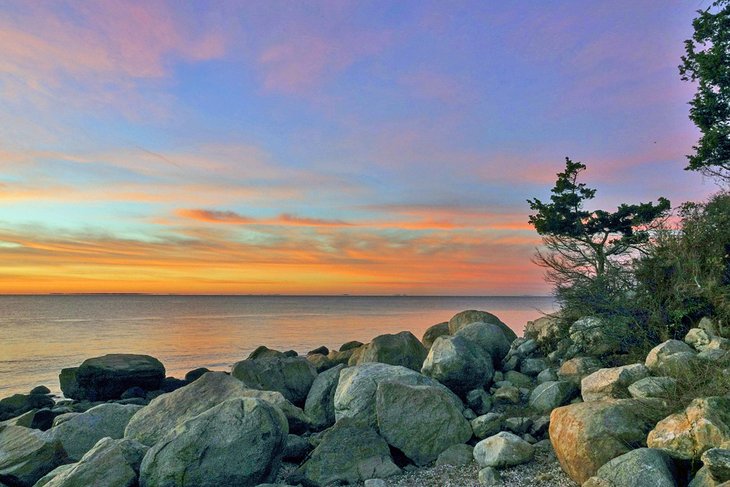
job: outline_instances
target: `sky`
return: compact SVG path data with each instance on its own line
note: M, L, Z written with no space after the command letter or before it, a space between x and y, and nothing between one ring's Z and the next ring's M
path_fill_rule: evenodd
M0 293L119 292L225 294L344 294L513 295L550 293L541 269L530 260L541 239L528 224L528 198L546 198L566 155L589 166L584 181L598 190L596 209L669 197L673 204L705 198L717 189L713 182L682 169L699 133L687 117L694 86L680 80L677 67L697 9L709 7L707 1L654 0L498 1L218 1L214 2L102 1L0 1Z

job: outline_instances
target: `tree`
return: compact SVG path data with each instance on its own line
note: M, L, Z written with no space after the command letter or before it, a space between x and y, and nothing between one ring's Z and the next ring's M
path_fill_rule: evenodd
M699 171L726 181L730 179L730 0L718 0L709 9L697 11L698 17L693 20L694 33L692 39L684 41L686 53L682 58L682 63L679 67L681 78L685 81L697 82L697 90L694 97L690 102L690 118L700 130L702 134L697 146L693 147L695 153L687 156L690 164L684 169Z
M555 284L558 292L587 281L600 279L619 266L636 251L641 251L643 246L649 241L650 231L670 211L670 202L661 196L657 203L622 204L613 212L583 209L584 203L594 198L596 191L577 181L578 177L587 167L566 157L565 171L557 174L557 179L548 204L536 198L528 201L530 208L536 213L529 216L529 222L543 238L544 250L537 250L536 262L548 269L547 279Z

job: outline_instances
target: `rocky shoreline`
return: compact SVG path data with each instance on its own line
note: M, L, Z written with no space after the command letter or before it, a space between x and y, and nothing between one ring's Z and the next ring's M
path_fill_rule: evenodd
M631 357L613 328L591 316L572 323L568 336L549 349L558 333L555 317L545 317L528 324L524 337L519 337L497 317L485 311L468 310L428 329L421 340L407 332L378 336L368 343L348 342L335 351L323 346L304 355L260 347L226 372L193 369L182 379L166 377L164 365L150 356L119 354L87 359L77 367L62 370L59 379L65 398L52 397L44 386L0 400L0 487L142 486L325 486L329 485L400 486L655 486L730 487L730 386L715 394L681 400L683 384L711 376L730 385L730 338L711 319L704 319L681 340L670 340L655 346L643 361L622 364Z

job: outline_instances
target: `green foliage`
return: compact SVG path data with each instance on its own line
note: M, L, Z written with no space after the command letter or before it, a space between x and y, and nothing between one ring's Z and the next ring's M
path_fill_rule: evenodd
M697 146L693 147L695 154L688 156L689 163L686 169L699 171L726 180L730 179L730 0L720 0L704 11L698 11L698 17L693 21L694 33L692 39L685 41L686 53L679 68L682 80L697 82L697 90L694 97L691 101L690 118L697 126L702 134Z
M533 213L528 220L542 237L545 250L537 253L536 261L548 269L548 279L557 286L571 286L586 279L591 279L604 275L611 266L621 265L623 259L633 250L639 249L648 241L650 228L669 211L670 203L664 198L660 198L658 203L621 204L615 212L584 209L584 203L594 198L597 190L589 188L583 183L578 183L578 177L587 167L583 164L566 158L565 171L559 173L548 204L538 199L527 200Z
M650 253L635 263L636 287L636 301L646 312L647 326L656 331L661 339L682 338L688 329L704 316L714 316L724 324L730 323L730 193L722 192L715 195L705 204L687 203L680 208L681 223L679 229L661 231Z

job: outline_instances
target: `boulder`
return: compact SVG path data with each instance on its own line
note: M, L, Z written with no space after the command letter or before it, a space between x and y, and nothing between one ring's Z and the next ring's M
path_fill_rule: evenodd
M392 462L388 445L373 429L354 419L345 418L338 421L335 425L325 433L321 441L306 461L297 471L298 476L315 485L331 485L352 484L372 478L385 477L399 473L400 469ZM294 484L299 483L294 479L290 479L290 483Z
M189 382L188 383L192 382L196 380L205 374L205 373L210 372L210 370L204 367L200 367L202 368L197 368L190 371L186 373L185 377L185 381Z
M628 387L634 383L649 376L649 371L644 364L632 364L624 366L611 368L603 368L583 378L581 382L581 394L584 401L589 401L598 400L606 398L626 398L630 397Z
M714 479L708 468L704 466L698 470L692 480L688 485L688 487L730 487L730 482L725 482L721 483Z
M315 367L305 357L266 357L253 360L246 360L236 363L233 367L231 375L242 382L247 388L280 392L288 400L298 406L303 406L309 391L317 375Z
M303 437L291 434L287 435L286 446L283 455L283 460L294 463L298 463L306 457L309 452L313 449L313 447L309 440Z
M726 322L723 327L723 324L719 320L709 317L703 317L698 323L697 327L705 331L711 335L719 336L726 338L730 338L730 327Z
M140 472L140 487L187 487L215 487L223 485L253 486L273 480L278 470L286 442L288 427L286 419L279 409L262 400L250 398L234 398L225 401L186 421L171 431L148 451L142 462Z
M463 405L458 397L437 381L404 367L378 363L370 363L346 368L341 371L334 398L335 417L337 421L347 417L354 418L364 421L367 425L377 428L376 413L376 392L378 384L385 381L395 381L409 385L428 385L442 388L458 408L462 409Z
M554 409L550 416L549 436L557 457L563 470L576 482L582 483L595 474L599 468L609 461L631 450L645 445L646 435L658 420L666 414L666 406L658 401L630 399L607 399L607 400L578 403L565 406Z
M492 358L479 347L461 336L441 336L435 341L426 358L421 371L425 375L437 380L459 395L464 396L471 390L485 387L493 377Z
M676 396L677 392L677 381L672 377L646 377L635 382L628 387L629 394L634 398L659 398L668 399Z
M439 455L436 461L436 466L446 465L457 466L469 465L473 460L473 447L466 444L456 444L449 447L440 454Z
M46 395L51 393L51 392L49 388L43 385L41 385L34 387L29 393L29 394L34 395Z
M305 357L311 362L318 374L323 372L331 368L337 364L331 360L328 356L321 354L310 354Z
M488 413L492 407L492 401L490 396L485 390L480 388L481 389L475 389L467 393L466 398L467 406L478 415L482 415Z
M457 407L449 393L440 388L426 385L408 385L396 382L385 382L378 383L376 397L376 410L377 422L380 433L388 443L402 452L417 465L421 466L436 460L440 454L452 445L465 443L472 437L472 430L469 423L462 415L462 408Z
M356 348L352 349L348 349L343 351L330 351L327 357L333 367L340 364L347 365L352 358L356 351L360 350L360 348Z
M517 338L516 334L504 323L496 316L486 311L469 310L458 313L449 320L449 332L453 335L462 327L472 323L479 322L496 324L502 329L506 337L510 343Z
M699 460L701 456L706 450L726 445L730 446L730 397L709 397L694 399L685 410L679 413L673 414L658 422L655 427L648 435L647 442L649 447L662 449L674 458L689 460Z
M55 418L53 427L46 432L47 437L52 440L61 442L70 459L77 462L103 438L119 439L124 436L125 429L130 420L143 407L134 405L122 405L114 403L106 403L94 407L83 413L70 413L61 415Z
M492 395L493 399L496 404L511 404L515 405L521 402L520 390L516 387L509 385L504 385L492 390Z
M0 400L0 421L4 421L21 415L34 409L51 408L55 407L53 399L45 395L39 394L16 394Z
M324 372L319 374L313 383L305 402L304 411L311 421L314 428L318 430L324 429L331 426L335 423L334 398L336 388L338 383L341 370L345 368L345 365L341 364Z
M524 336L535 340L539 345L546 344L559 336L559 317L555 315L547 315L532 321L528 321L525 327Z
M539 385L530 393L529 404L533 409L539 413L548 413L557 407L562 406L570 402L578 393L578 389L573 383L566 381L556 381L552 382L546 382Z
M529 388L533 386L533 381L531 377L525 374L515 371L509 371L504 374L504 380L509 382L516 387L520 387Z
M158 397L131 418L125 430L125 436L134 439L146 445L151 446L158 442L169 432L186 421L231 398L253 397L267 401L283 411L292 426L292 431L300 431L306 428L299 423L309 423L302 410L294 406L279 393L272 391L249 390L238 380L222 372L209 372L186 387Z
M558 376L555 370L550 368L546 368L537 375L537 382L540 383L555 381L559 380Z
M549 362L543 358L525 358L519 363L519 368L522 373L526 375L535 377L541 372L546 369L550 366Z
M404 331L396 334L387 334L381 335L375 338L369 343L363 346L360 352L355 365L367 363L380 363L403 366L416 371L420 371L427 354L426 350L422 343L409 331Z
M474 448L473 455L480 467L493 467L497 468L513 466L528 462L534 457L534 447L516 435L508 432L500 432L495 435L480 441Z
M120 398L121 394L132 387L137 386L149 391L160 389L165 377L165 368L159 360L147 355L121 354L111 354L103 356L87 359L77 368L63 369L59 377L61 389L66 397L79 400L102 401Z
M527 433L533 425L533 420L528 417L512 417L504 419L502 425L503 429L511 432L517 435L523 435Z
M488 413L473 419L470 423L474 436L479 439L490 437L500 432L503 418L502 414L494 413Z
M572 359L565 361L561 366L557 373L558 377L562 380L567 380L579 387L583 378L598 370L602 367L602 363L597 359L593 357L577 357Z
M654 347L647 355L645 363L646 367L654 374L669 375L674 375L664 373L668 367L667 358L677 353L690 354L694 355L695 353L691 347L682 341L674 340L668 340Z
M609 481L611 485L626 487L673 487L677 485L675 463L665 454L659 450L647 448L640 448L628 452L611 460L599 468L595 476L596 478Z
M68 461L66 454L60 442L50 440L40 431L20 426L5 426L0 429L0 482L5 483L10 486L28 487L32 486L42 477L60 465Z
M430 349L433 344L438 337L446 335L450 335L449 334L448 322L444 322L437 324L433 325L425 331L421 341L426 349Z
M588 355L597 357L609 354L620 353L625 347L625 341L629 334L628 326L624 323L618 322L611 322L602 318L592 316L579 319L570 326L569 335L577 350Z
M709 471L714 480L721 482L725 482L730 481L730 445L726 448L712 448L704 452L701 457L701 460L703 464Z
M693 328L689 330L684 339L685 342L694 348L698 352L705 350L708 346L712 340L713 336L706 331L700 328Z
M106 487L136 487L141 462L148 448L140 443L129 439L112 439L107 437L102 439L76 463L62 470L45 484L46 487L72 487L83 486Z
M341 345L339 349L337 349L341 352L352 350L362 347L364 345L363 343L359 341L353 340L354 341L349 341Z
M474 322L463 326L453 335L462 337L477 346L483 352L489 355L492 358L494 366L500 364L510 350L510 345L511 341L506 335L502 328L493 323Z
M324 356L328 355L329 351L328 347L327 347L323 345L321 346L309 351L306 355L316 355L314 354L320 355L324 355Z
M251 352L247 358L247 360L255 360L263 358L271 358L286 357L285 353L277 350L269 349L268 347L261 345Z

